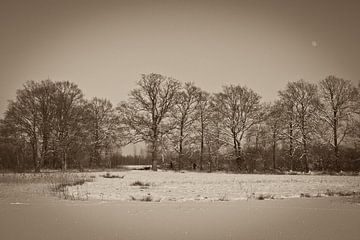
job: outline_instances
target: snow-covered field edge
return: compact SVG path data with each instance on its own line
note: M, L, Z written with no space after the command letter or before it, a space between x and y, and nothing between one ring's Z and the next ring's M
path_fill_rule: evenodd
M261 200L306 197L321 197L337 195L344 196L350 196L359 195L360 191L360 176L339 176L317 175L273 175L251 174L208 173L161 171L155 172L149 171L131 170L133 171L110 172L94 172L90 174L94 181L85 183L81 185L67 187L66 192L70 199L89 200L109 200L132 201L149 201L153 202L174 201L228 201L257 199Z

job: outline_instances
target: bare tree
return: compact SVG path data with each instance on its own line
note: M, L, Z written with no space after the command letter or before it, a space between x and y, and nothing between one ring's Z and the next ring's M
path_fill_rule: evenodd
M291 99L292 96L288 94L284 91L279 91L280 100L279 100L282 107L282 119L284 122L284 128L281 134L283 135L282 138L287 142L288 146L288 153L286 157L287 159L288 157L289 167L291 171L294 170L294 154L300 143L298 139L299 135L299 131L296 125L295 104L292 98Z
M143 74L137 84L139 87L131 91L129 100L120 104L119 109L122 116L122 121L128 128L133 136L132 142L144 141L151 144L152 170L156 171L157 169L158 150L160 137L162 133L168 131L169 127L166 122L170 111L174 106L176 95L180 87L180 83L176 80L159 74L150 73L152 74Z
M305 80L300 80L295 82L289 82L285 91L280 91L280 96L284 102L288 102L289 106L293 106L293 108L295 115L295 123L301 133L302 153L302 157L304 164L304 169L307 173L309 170L308 147L310 140L310 135L315 132L316 124L316 114L315 114L319 104L318 91L316 85L303 81Z
M100 99L95 97L90 101L86 104L87 125L86 123L89 138L90 142L89 141L90 151L90 163L89 161L90 168L94 163L99 167L102 157L102 153L106 153L110 151L111 146L115 144L118 138L119 128L118 129L119 123L118 118L115 114L115 112L109 100L105 99Z
M75 148L79 150L79 145L77 145L82 143L79 138L82 134L84 126L84 104L83 95L81 91L76 84L66 81L62 82L56 82L55 85L56 86L55 103L56 107L55 111L54 124L54 139L55 143L54 150L55 158L60 157L61 167L64 171L67 169L68 159L71 150Z
M342 142L346 136L349 131L350 127L350 121L351 115L355 112L357 99L357 92L356 88L352 85L351 81L338 78L334 76L329 76L319 83L321 96L322 105L319 109L321 119L327 126L331 128L330 139L326 136L326 132L322 132L322 136L325 137L326 141L332 146L334 152L335 162L335 169L339 172L341 169L339 162L340 157L339 154L339 146Z
M29 81L24 84L23 89L17 91L16 101L11 101L7 110L5 120L14 131L24 136L31 145L32 159L34 167L36 172L40 171L39 144L39 117L37 101L36 96L36 92L37 84L33 81Z
M196 107L198 102L198 98L200 90L196 87L190 82L185 82L183 89L180 90L177 95L176 100L172 113L172 118L174 119L175 133L174 131L175 142L177 146L175 148L178 153L178 168L180 171L183 167L184 149L184 145L192 133L194 129L195 113Z
M244 159L242 153L241 143L248 130L254 125L262 121L264 116L260 102L261 97L250 89L238 85L238 86L231 85L229 86L224 86L223 91L214 95L214 106L216 111L220 114L225 130L224 134L227 135L228 143L232 142L234 153L236 160L237 168L240 169Z
M55 113L54 109L56 109L55 105L54 98L56 91L55 83L48 79L35 84L37 85L36 92L38 109L37 111L39 115L39 132L41 139L41 165L49 165L49 141L50 141L53 124L54 117Z
M196 108L196 117L198 124L198 130L200 137L200 154L199 167L200 171L203 170L203 164L205 148L205 139L212 113L211 106L211 98L210 94L204 91L199 91L198 96ZM212 170L212 166L211 155L209 155L209 159L208 160L210 167L210 171Z
M281 139L283 135L282 133L284 128L283 123L284 125L284 108L283 104L279 101L275 101L269 108L268 115L266 119L266 122L270 130L271 135L272 151L272 159L273 167L274 171L277 167L276 162L276 156L277 142Z
M213 97L210 97L210 103L208 121L205 127L204 135L206 146L207 144L207 150L209 167L210 173L213 169L213 161L217 170L221 169L220 162L220 151L222 147L228 143L228 141L224 135L224 127L222 123L222 115L215 110L215 106Z

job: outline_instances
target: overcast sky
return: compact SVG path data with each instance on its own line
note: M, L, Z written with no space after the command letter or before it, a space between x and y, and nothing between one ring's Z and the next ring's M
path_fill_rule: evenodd
M127 98L128 92L132 89L142 73L159 73L176 78L181 81L193 81L199 86L211 92L220 90L222 85L231 83L245 85L262 95L265 102L277 97L278 90L284 88L287 82L302 79L314 82L332 74L358 82L360 78L360 1L300 0L194 1L160 1L146 0L142 1L42 0L0 0L0 112L5 112L7 100L15 98L15 92L27 80L42 80L49 77L54 81L67 80L77 83L88 99L95 96L109 99L115 104Z

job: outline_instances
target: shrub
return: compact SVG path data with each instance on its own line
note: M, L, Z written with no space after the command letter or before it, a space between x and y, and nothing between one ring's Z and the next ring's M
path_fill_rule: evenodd
M131 182L130 186L137 186L146 187L151 185L149 183L145 183L140 181L136 181L132 183Z
M150 202L154 201L153 197L149 194L147 195L146 195L140 198L137 198L131 195L130 194L130 199L133 201L139 201L146 202ZM157 201L161 201L159 200L161 199L157 200Z
M122 175L124 176L114 175L113 175L108 172L105 174L101 176L104 178L118 178L122 179L126 176Z
M302 198L306 197L304 198L309 198L312 196L308 193L303 194L305 193L301 193L300 196Z
M226 194L225 194L218 199L220 201L229 201L229 200Z
M274 198L274 196L269 194L260 194L255 198L258 200L275 199Z

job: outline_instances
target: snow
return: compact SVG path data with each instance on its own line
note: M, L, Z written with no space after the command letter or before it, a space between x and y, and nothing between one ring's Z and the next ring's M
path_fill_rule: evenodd
M124 178L107 178L101 177L107 173L105 172L92 173L95 175L95 181L86 183L80 186L76 186L68 187L68 193L81 199L114 200L121 200L125 201L136 200L140 200L150 196L151 201L214 201L245 200L255 198L261 195L273 198L289 198L300 197L301 193L312 197L319 196L325 196L326 191L339 192L360 192L360 176L336 176L314 175L270 175L248 174L209 173L187 172L159 171L158 172L133 170L131 171L111 172L111 175L117 175ZM130 186L136 181L140 181L149 184L149 186Z

